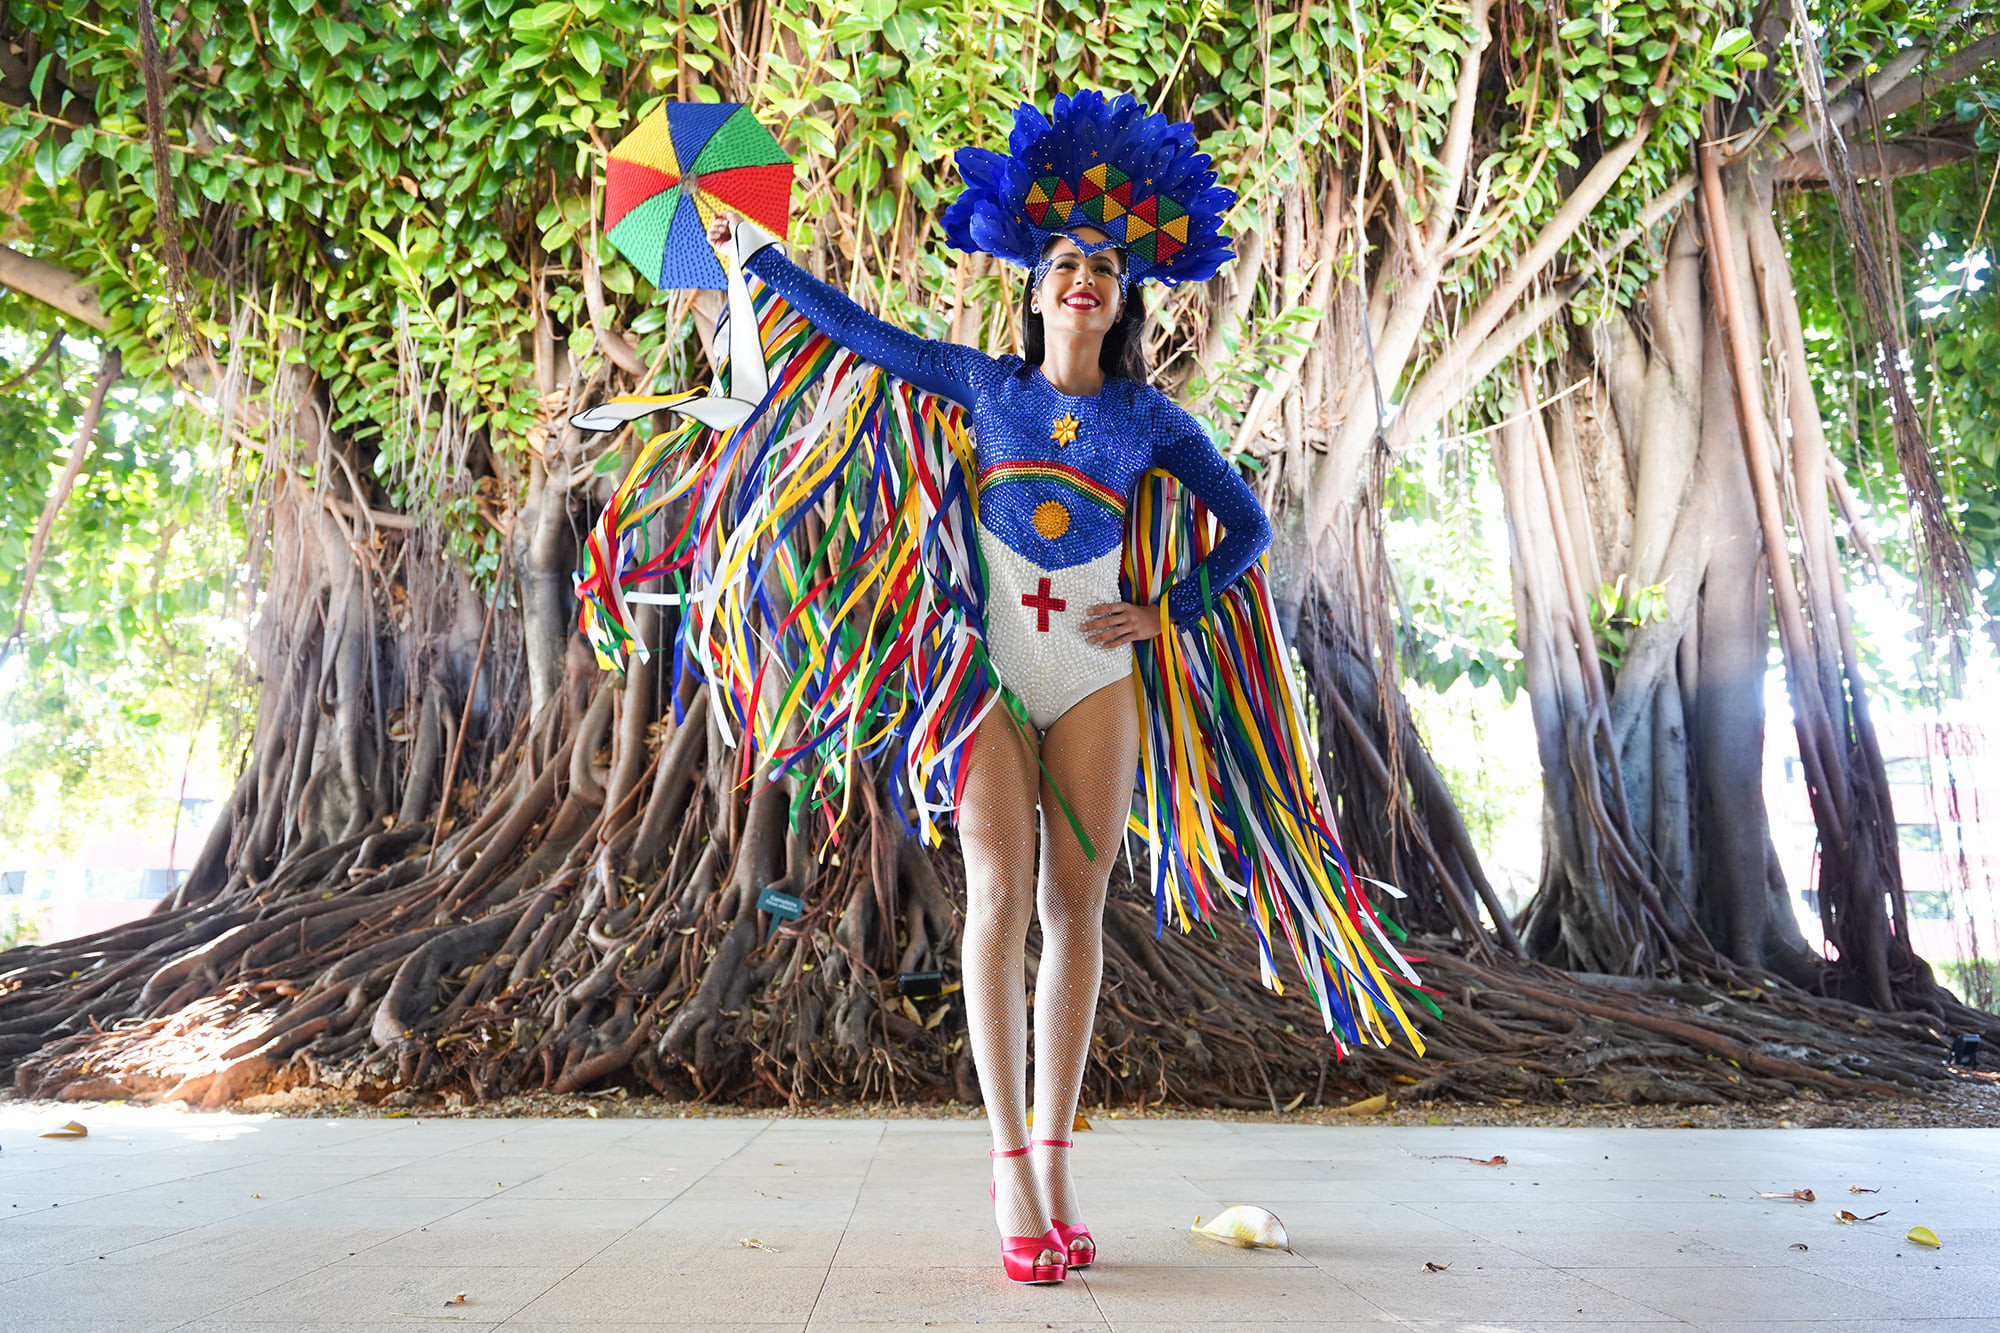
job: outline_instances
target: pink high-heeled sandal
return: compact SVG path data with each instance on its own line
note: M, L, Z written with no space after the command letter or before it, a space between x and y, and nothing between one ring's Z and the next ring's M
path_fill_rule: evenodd
M1067 1242L1053 1229L1038 1237L1003 1237L1002 1257L1005 1274L1014 1282L1025 1285L1044 1285L1061 1283L1065 1279L1068 1266L1061 1257L1067 1253ZM1026 1155L1031 1147L1022 1147L1017 1149L990 1151L989 1157L1008 1158ZM989 1184L989 1196L997 1201L997 1180ZM1052 1262L1044 1261L1043 1255L1057 1256Z
M1094 1241L1087 1227L1080 1225L1073 1226L1052 1218L1052 1228L1062 1242L1067 1268L1078 1269L1088 1268L1094 1261L1095 1255ZM1031 1146L1074 1148L1074 1141L1043 1139L1036 1139Z

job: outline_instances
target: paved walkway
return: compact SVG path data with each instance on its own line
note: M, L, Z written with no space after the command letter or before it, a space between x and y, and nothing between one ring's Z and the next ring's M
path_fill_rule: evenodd
M987 1201L984 1127L973 1121L693 1120L293 1120L112 1107L77 1112L92 1132L80 1141L37 1138L63 1115L0 1103L0 1327L9 1330L407 1330L428 1326L551 1330L736 1329L1263 1330L1282 1324L1352 1333L1397 1328L1478 1333L1536 1330L2000 1330L2000 1130L1738 1131L1400 1128L1107 1120L1080 1138L1076 1163L1103 1259L1059 1288L1015 1288L1000 1275ZM1265 1204L1288 1224L1295 1252L1233 1250L1189 1235L1189 1223L1238 1201ZM1803 1186L1817 1192L1812 1205L1757 1197ZM1903 1239L1919 1223L1945 1241L1933 1251ZM1842 1226L1837 1210L1887 1217ZM1441 1155L1508 1158L1494 1168Z

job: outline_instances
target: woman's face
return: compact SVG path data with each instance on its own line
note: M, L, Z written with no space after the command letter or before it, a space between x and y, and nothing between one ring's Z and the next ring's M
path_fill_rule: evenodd
M1108 248L1087 256L1069 236L1058 237L1049 253L1050 267L1035 291L1035 303L1043 319L1045 333L1094 334L1100 338L1107 334L1122 313L1119 274L1123 256ZM1091 228L1078 228L1076 235L1093 244L1110 238Z

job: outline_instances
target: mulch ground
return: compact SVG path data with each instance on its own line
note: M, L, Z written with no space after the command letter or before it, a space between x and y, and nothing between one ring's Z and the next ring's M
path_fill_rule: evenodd
M1503 1127L1796 1128L2000 1127L2000 1072L1954 1071L1951 1079L1931 1094L1887 1098L1791 1098L1768 1103L1717 1106L1411 1102L1375 1106L1376 1098L1352 1107L1307 1107L1279 1113L1201 1108L1085 1108L1086 1119L1196 1119L1234 1122L1330 1125L1430 1125ZM832 1103L779 1108L719 1106L632 1095L621 1089L590 1095L522 1094L487 1103L469 1104L457 1096L397 1095L375 1104L322 1088L301 1088L239 1101L232 1110L297 1117L422 1118L724 1118L977 1119L981 1111L963 1103ZM68 1119L94 1103L6 1101L12 1106L41 1106Z

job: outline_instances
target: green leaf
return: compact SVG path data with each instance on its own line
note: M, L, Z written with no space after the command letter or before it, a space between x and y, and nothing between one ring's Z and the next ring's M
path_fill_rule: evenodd
M570 52L587 74L596 75L602 67L603 55L596 37L589 32L578 34L570 40L569 46Z
M337 56L349 45L349 31L348 26L333 17L323 17L313 21L312 27L322 46L330 55Z

